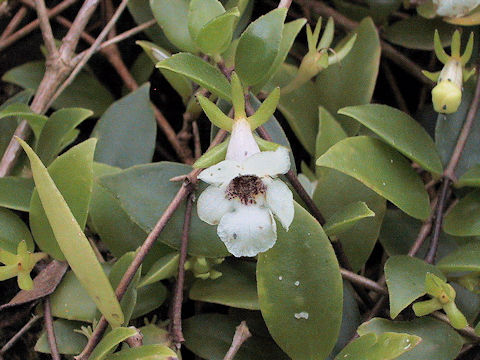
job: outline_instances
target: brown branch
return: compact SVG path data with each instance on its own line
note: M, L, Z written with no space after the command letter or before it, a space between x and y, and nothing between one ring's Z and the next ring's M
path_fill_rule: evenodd
M38 19L36 19L22 28L12 34L6 38L0 40L0 51L6 48L33 31L39 26L40 22ZM73 4L79 0L65 0L47 12L49 18L58 14L69 7Z
M25 17L28 11L26 7L22 6L16 13L12 18L11 20L4 30L1 36L0 37L0 41L2 41L12 34Z
M235 356L244 342L249 338L252 336L247 326L245 321L242 321L239 326L236 327L236 330L233 338L232 343L228 351L223 360L233 360Z
M174 213L185 199L193 190L193 188L197 181L197 176L203 170L199 169L194 169L189 173L187 178L158 221L153 229L137 252L134 259L123 276L115 291L117 298L121 300L140 265L153 246L156 240ZM108 323L103 315L99 322L82 353L75 357L76 360L87 360L91 353L102 338L103 334L107 328ZM210 148L222 142L226 135L226 131L220 130L210 145Z
M291 7L292 0L280 0L278 7L279 8L284 8L289 9L290 5Z
M43 301L44 319L44 323L46 331L49 347L51 352L52 360L60 360L61 358L58 350L53 323L53 318L51 313L50 300L48 295Z
M419 66L392 46L381 39L381 48L384 56L409 73L423 83L431 86L434 83L430 80L423 75ZM339 12L322 2L312 1L311 2L307 2L316 12L325 17L332 17L337 24L348 30L354 30L358 25L358 23L346 17Z
M389 84L398 105L399 109L406 113L406 114L410 114L405 100L399 87L394 75L393 74L389 65L384 61L382 64L385 75L386 78Z
M480 337L476 334L474 329L472 327L468 326L463 329L457 329L457 332L466 337L467 337L476 342L480 342ZM447 316L443 313L438 311L431 313L431 317L432 316L450 325L451 325L450 321Z
M182 331L182 309L185 273L185 264L187 256L188 243L191 220L194 196L193 194L190 194L187 199L187 206L186 206L181 245L177 279L173 296L170 328L169 330L171 338L176 348L180 349L181 345L185 340Z
M48 13L44 0L36 0L35 5L36 3L36 9L38 18L40 22L39 24L44 42L48 53L47 59L52 59L58 56L58 51L56 47L55 41L52 30L49 20Z
M195 159L197 159L202 155L201 146L201 142L199 129L198 124L196 120L195 119L192 123L192 130L194 141L194 153Z
M24 335L42 316L40 315L35 315L13 336L0 350L0 359L20 338L20 337Z
M386 289L375 282L363 276L357 274L351 271L341 268L340 271L343 278L355 284L384 295L387 295L388 293L387 289Z

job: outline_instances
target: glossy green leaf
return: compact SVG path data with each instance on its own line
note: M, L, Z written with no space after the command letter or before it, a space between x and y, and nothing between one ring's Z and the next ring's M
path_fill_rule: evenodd
M184 76L168 70L159 69L162 74L182 98L185 104L188 101L193 92L192 82ZM140 41L140 40L135 43L140 45L152 61L155 64L167 58L171 57L171 55L168 51L153 43L146 41Z
M145 84L137 90L112 104L97 123L91 135L99 140L95 152L95 161L101 162L114 166L125 168L138 164L151 162L155 147L156 133L157 127L152 106L149 100L149 84Z
M136 304L137 300L137 285L138 285L141 273L141 265L135 274L132 279L125 293L120 302L121 307L124 315L124 321L123 325L126 326L128 325ZM109 280L112 286L112 288L116 289L125 273L135 257L135 252L128 252L116 261L111 270L109 274Z
M455 184L455 186L462 187L466 186L475 187L480 187L480 164L478 164L473 166L464 173L458 180Z
M151 312L159 307L163 304L167 297L167 289L162 283L158 282L137 289L137 302L132 314L131 318L136 319L145 315Z
M392 319L397 317L399 313L415 300L426 294L425 283L426 274L430 273L434 274L444 280L447 280L442 273L434 266L427 263L420 259L407 256L393 256L388 259L385 265L385 273L386 281L389 293L390 303L390 315Z
M323 215L328 218L346 206L354 202L360 201L365 202L370 209L375 213L374 217L365 218L359 221L349 230L343 233L340 238L343 248L351 265L355 271L361 269L369 257L376 243L379 233L386 207L386 200L355 179L338 171L327 168L317 168L318 184L313 195L313 199Z
M49 166L48 173L55 184L55 188L59 190L62 197L66 202L77 223L82 230L85 227L89 205L93 182L92 159L96 140L91 140L82 143L71 149L59 157ZM51 256L59 260L64 260L65 256L62 252L60 242L51 226L45 206L39 195L38 184L36 180L36 188L32 196L30 204L30 225L35 241L42 251L49 253ZM58 211L62 211L59 207Z
M150 6L154 16L169 41L175 46L183 51L186 51L195 53L197 50L188 30L188 22L189 0L150 0Z
M163 345L143 345L143 346L126 349L107 357L106 360L178 360L176 353L168 347Z
M341 234L349 229L359 221L365 218L375 216L374 212L370 210L365 202L355 202L348 205L328 218L324 226L324 230L328 236L337 235Z
M96 78L92 73L85 71L81 71L75 79L56 100L52 106L56 109L67 107L81 107L89 109L93 111L95 116L100 116L114 100L111 94ZM45 69L45 65L43 61L36 61L23 64L10 70L3 75L2 80L11 83L15 84L23 88L36 90L42 80Z
M170 345L170 337L168 331L152 323L144 326L139 329L143 336L143 345L150 345L155 344L166 345Z
M89 110L80 108L70 108L68 109L62 109L57 111L51 115L43 127L42 131L36 145L35 149L37 154L44 164L47 166L51 164L55 157L62 149L62 145L65 144L67 136L82 122L89 117L93 115L93 112Z
M410 49L427 50L434 50L434 45L433 41L435 30L439 31L443 46L446 47L450 45L452 33L455 29L455 27L444 22L439 19L432 20L419 16L412 16L405 19L402 19L394 23L390 26L386 27L384 34L385 39L394 44L402 46Z
M217 0L190 0L188 15L188 29L191 37L195 40L204 26L209 22L220 15L224 14L225 10L221 2Z
M284 24L279 50L274 62L267 73L260 82L255 85L253 92L256 93L264 86L267 81L269 81L280 68L284 62L287 57L298 34L306 23L306 19L298 19Z
M30 160L34 179L41 203L59 246L72 269L78 277L80 282L92 298L102 313L113 327L119 326L123 321L123 316L121 308L111 286L78 222L75 218L67 203L38 157L26 143L19 140ZM69 151L70 155L75 150L86 147L92 164L95 140L89 140Z
M197 279L190 289L189 297L193 300L220 304L232 307L254 310L259 310L255 272L255 263L248 262L232 261L228 260L214 268L223 274L215 280L208 279L208 280Z
M82 351L87 342L87 338L85 336L74 331L84 325L84 323L60 319L59 319L54 321L53 325L54 329L57 347L60 354L71 355L77 355ZM46 333L44 330L38 339L34 349L38 352L51 354L51 352Z
M375 318L361 325L357 331L361 336L370 333L381 334L385 332L400 332L418 336L422 338L422 342L410 351L400 356L397 360L415 360L424 359L447 360L455 359L462 347L463 343L462 337L449 325L441 321L428 317L423 317L408 321L391 321L379 318Z
M231 96L231 89L230 84L220 70L202 59L192 54L186 53L178 53L169 58L158 63L156 67L160 69L166 69L185 76L210 91L214 94L226 100L230 100Z
M101 239L107 246L114 256L119 258L128 251L135 251L144 241L147 237L148 233L142 229L130 218L122 207L119 200L109 191L99 184L99 178L103 175L113 174L121 171L120 169L112 167L108 165L99 163L94 163L94 173L95 175L92 196L89 212L89 227L99 235ZM156 242L143 262L143 268L147 269L160 257L174 250L160 242Z
M391 360L396 359L402 354L411 350L421 342L421 338L417 336L400 333L386 332L381 334L369 333L354 340L343 349L334 360L352 359L359 360Z
M15 210L26 211L28 212L30 208L30 201L33 191L34 187L34 183L31 178L11 177L2 177L0 180L0 206Z
M172 277L177 274L178 270L179 257L180 257L179 253L173 252L164 256L159 259L152 265L147 273L141 280L138 286L139 288L168 278Z
M455 147L457 140L462 128L474 94L474 81L467 81L464 85L464 89L462 97L462 102L457 112L450 114L439 114L437 119L435 131L435 142L443 162L444 166L448 163ZM480 148L478 145L480 142L480 111L476 116L474 121L464 148L455 171L457 177L462 176L467 170L480 163Z
M336 258L330 243L319 223L305 210L295 203L295 217L287 233L279 226L277 242L274 247L267 252L259 254L257 266L257 288L262 315L272 336L280 347L291 357L299 359L314 359L323 360L329 355L336 341L341 324L342 294L342 283Z
M317 160L317 165L335 169L355 178L382 196L389 200L409 215L421 219L425 219L430 215L429 197L420 178L411 167L408 161L393 149L379 140L364 136L358 136L343 140L332 147Z
M231 344L236 328L242 319L237 319L232 316L211 313L196 315L183 321L183 331L185 339L185 346L191 351L202 358L212 360L223 360ZM277 347L272 339L266 334L257 330L247 318L247 325L253 336L246 341L240 348L238 352L235 356L235 360L250 360L259 358L260 355L263 360L288 360L289 358Z
M150 232L177 192L182 184L178 182L171 182L170 178L189 173L192 167L177 163L161 162L152 164L136 166L113 175L104 176L100 180L101 184L115 195L128 215L145 231ZM192 256L222 257L230 255L216 233L216 227L206 224L198 218L196 209L194 205L188 251ZM159 241L179 250L184 217L185 206L183 203L177 210L159 236ZM200 186L199 192L204 190L205 186Z
M480 190L475 190L463 198L457 203L455 205L444 218L443 228L446 233L457 236L473 236L480 235Z
M396 149L408 158L417 163L426 170L438 175L443 171L441 160L436 150L434 142L423 127L406 113L389 106L374 104L354 106L340 109L338 113L351 117L355 119L375 133L385 142Z
M134 328L130 328L120 327L115 329L114 329L107 334L102 339L95 348L89 357L90 360L102 360L106 358L111 352L113 350L123 341L136 334L137 334L137 330Z
M13 116L18 117L24 119L28 122L37 138L41 131L47 120L47 117L33 112L27 104L21 103L14 103L0 110L0 119Z
M274 64L280 48L284 23L286 15L286 9L282 8L273 10L257 19L249 25L240 38L237 48L235 58L235 67L236 71L242 80L244 86L254 85L261 81L264 76L268 73Z
M0 208L0 249L16 254L18 245L22 240L26 241L28 251L33 251L35 247L29 230L26 224L13 212L6 209Z
M127 4L127 8L129 12L132 16L136 24L139 25L146 23L154 18L151 7L150 8L149 0L129 0ZM158 23L142 31L151 39L151 40L160 45L171 49L175 49L175 46L169 42L164 33L158 24Z
M349 53L340 63L330 66L324 70L317 76L315 84L317 89L319 103L327 109L331 114L335 114L341 107L365 104L369 103L372 97L378 73L380 58L380 42L377 30L373 22L369 17L361 21L360 25L356 28L357 38L353 47ZM359 128L359 124L351 119L344 116L338 116L337 119L341 124L349 136L353 135L357 133Z
M437 267L444 272L448 273L452 272L475 271L480 271L480 245L476 242L472 242L461 247L455 251L444 257L438 262Z
M326 360L333 360L336 355L347 345L356 333L357 327L361 324L362 320L358 306L355 298L354 291L351 286L347 281L343 281L343 302L342 321L339 336L332 352Z
M240 14L236 8L234 8L215 18L206 24L200 31L195 41L198 46L204 53L213 55L223 53L229 46L232 40L234 28Z
M331 114L324 108L321 105L319 108L319 119L318 132L316 140L315 153L316 157L323 155L329 148L347 137L347 135L341 126Z
M133 63L130 68L130 72L137 83L137 84L142 85L148 82L154 70L154 65L157 61L152 62L152 61L146 52L144 53L140 53ZM122 95L126 95L131 91L125 84L122 88Z

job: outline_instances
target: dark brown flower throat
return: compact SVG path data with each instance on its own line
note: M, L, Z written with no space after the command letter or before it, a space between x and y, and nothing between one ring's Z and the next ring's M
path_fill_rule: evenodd
M239 199L242 204L247 205L252 204L256 204L256 197L261 194L265 194L266 190L266 187L260 178L256 176L252 175L243 175L235 178L231 181L226 190L226 198L230 200L235 198Z

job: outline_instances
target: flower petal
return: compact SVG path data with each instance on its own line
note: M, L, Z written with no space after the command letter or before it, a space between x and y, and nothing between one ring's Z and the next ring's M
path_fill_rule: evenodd
M237 161L229 160L224 160L204 170L199 174L198 178L210 184L217 185L222 185L229 182L234 178L241 174L242 170L242 166Z
M274 179L267 187L266 198L267 205L273 213L279 220L284 228L287 230L292 222L294 217L294 212L293 195L291 191L286 184L282 181L278 179Z
M201 193L198 199L197 204L197 212L200 219L205 222L211 225L217 225L222 217L227 213L233 210L233 203L225 198L225 191L218 187L214 186L209 186Z
M229 252L236 257L247 256L254 256L271 248L275 244L277 236L276 233L276 224L270 211L266 208L251 205L238 207L237 211L228 213L223 216L217 229L217 233L226 246Z
M279 174L285 174L290 168L290 159L287 148L280 147L275 151L266 151L255 154L247 158L242 164L244 169L243 172L244 175L255 175L261 177L268 175L271 176L275 176Z

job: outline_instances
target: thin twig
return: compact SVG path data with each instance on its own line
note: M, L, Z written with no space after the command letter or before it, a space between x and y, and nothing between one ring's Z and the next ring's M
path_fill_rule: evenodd
M2 41L12 34L25 17L28 11L26 7L22 6L16 13L12 18L11 20L4 30L1 36L0 37L0 41Z
M40 21L37 19L26 25L6 38L0 40L0 51L3 50L17 41L27 35L33 31L40 25ZM65 0L47 12L49 18L58 14L79 0Z
M415 256L423 244L426 238L430 235L431 231L435 212L438 202L438 193L437 196L432 200L431 205L431 210L429 218L423 223L414 242L409 251L407 255L412 257Z
M289 9L290 5L291 7L292 0L280 0L278 7L279 8L284 8Z
M198 124L196 120L195 119L192 123L192 130L194 142L194 153L195 159L197 159L202 155L201 146L201 142L199 129Z
M13 336L0 350L0 357L4 355L20 338L24 334L43 316L40 315L35 315Z
M48 54L47 58L54 58L58 56L58 51L56 47L55 41L52 30L49 20L48 13L44 0L36 0L35 5L36 3L36 9L38 18L40 22L39 24L44 42L47 50Z
M115 44L131 37L135 35L156 24L156 20L152 18L152 20L146 22L135 27L116 36L106 41L101 44L98 50L101 50L111 45ZM81 52L78 56L83 56Z
M189 173L188 178L183 184L148 236L137 252L135 257L125 273L115 291L116 296L120 300L125 293L136 272L155 243L156 240L164 228L175 212L187 196L193 191L193 187L197 181L197 176L203 170L199 169L194 169ZM86 360L99 342L107 328L108 323L103 315L97 326L82 352L82 353L75 357L76 360ZM223 141L226 135L226 131L220 130L209 147L213 147Z
M236 328L236 330L233 338L232 343L228 351L223 360L233 360L235 356L244 342L249 338L252 336L247 326L245 321L242 321Z
M373 291L374 291L381 294L387 295L388 293L387 289L386 289L375 282L363 276L357 274L351 271L341 268L340 271L343 278L351 282Z
M51 312L50 299L48 295L43 301L44 319L44 323L46 331L47 337L48 342L52 358L52 360L60 360L61 358L58 349L55 334L53 322L53 318Z
M400 89L391 69L388 63L384 61L382 64L384 70L385 76L389 84L394 96L399 108L399 109L408 114L409 114L409 112L408 107Z
M188 243L191 220L194 196L193 194L190 194L187 199L187 204L185 214L181 244L180 255L178 267L178 273L173 297L172 304L171 322L170 329L170 336L177 350L180 350L181 345L185 340L182 331L182 309L185 273L185 264L187 256Z

